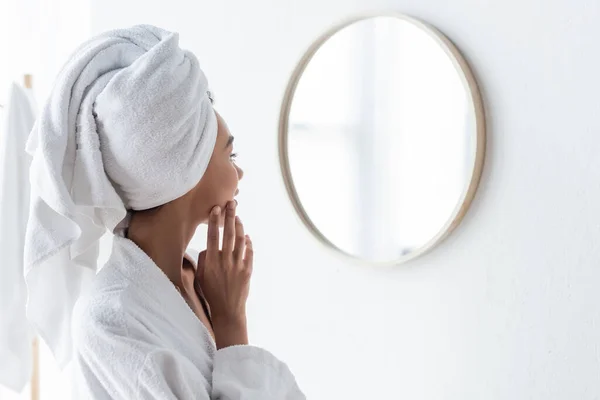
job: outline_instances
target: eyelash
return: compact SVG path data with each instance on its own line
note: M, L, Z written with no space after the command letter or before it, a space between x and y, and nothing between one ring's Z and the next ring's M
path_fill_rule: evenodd
M230 159L233 161L238 157L238 153L233 153L230 155Z

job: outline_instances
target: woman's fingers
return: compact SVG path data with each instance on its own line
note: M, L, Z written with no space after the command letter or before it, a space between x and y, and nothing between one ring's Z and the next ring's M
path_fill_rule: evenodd
M230 201L227 205L225 220L224 224L223 243L223 253L225 257L230 257L233 252L235 243L235 233L236 229L235 212L235 202Z
M198 255L196 274L196 279L203 283L204 279L204 273L206 264L207 250L200 252L199 257Z
M248 235L246 235L245 240L246 245L244 263L245 268L251 273L252 271L253 266L254 250L252 241Z
M243 260L245 247L246 245L246 241L244 233L244 228L239 216L236 216L235 221L235 246L233 254L233 259L236 263L241 264Z
M220 207L217 206L212 209L209 220L207 239L207 243L206 258L213 261L217 260L219 255L219 222L221 211Z

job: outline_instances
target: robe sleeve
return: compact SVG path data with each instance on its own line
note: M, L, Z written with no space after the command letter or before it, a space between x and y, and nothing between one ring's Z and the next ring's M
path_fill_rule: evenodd
M304 400L305 396L301 392L294 377L287 366L267 351L257 347L249 346L233 346L216 351L213 367L213 374L212 399L235 400Z
M288 367L268 352L254 346L234 346L220 350L216 353L213 366L212 385L208 385L193 364L184 357L170 350L156 350L148 354L138 376L136 398L148 400L259 400L301 400L305 399ZM210 395L206 390L212 386Z

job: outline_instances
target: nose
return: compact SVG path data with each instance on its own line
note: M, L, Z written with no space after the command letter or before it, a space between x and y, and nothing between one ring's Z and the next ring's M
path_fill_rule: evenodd
M244 172L239 166L235 165L235 167L237 171L238 176L238 180L241 180L243 178L244 174Z

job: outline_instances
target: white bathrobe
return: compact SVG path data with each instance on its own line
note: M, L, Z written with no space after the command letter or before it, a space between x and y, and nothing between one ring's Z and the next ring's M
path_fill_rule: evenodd
M287 366L265 350L250 346L236 346L217 350L210 334L166 276L147 255L130 240L115 235L112 255L104 268L98 274L88 293L78 301L74 314L73 333L78 394L76 399L116 399L207 400L211 399L232 400L286 400L305 399Z

